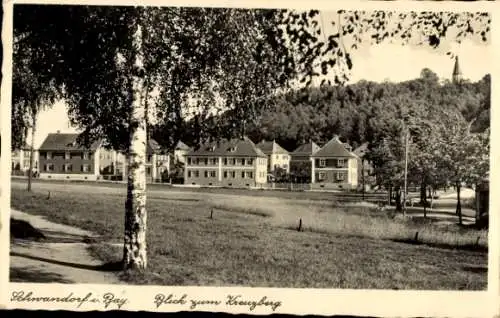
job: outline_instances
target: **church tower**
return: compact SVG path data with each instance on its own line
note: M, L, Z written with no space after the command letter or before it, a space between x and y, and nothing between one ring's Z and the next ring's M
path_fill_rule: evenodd
M462 73L459 64L459 60L457 55L455 58L455 63L452 76L452 82L456 84L460 83L462 80Z

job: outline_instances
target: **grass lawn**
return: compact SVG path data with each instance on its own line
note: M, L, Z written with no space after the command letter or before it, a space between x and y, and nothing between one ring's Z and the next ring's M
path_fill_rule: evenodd
M148 231L149 267L147 274L122 274L122 279L132 284L237 286L314 288L447 289L481 290L487 287L487 232L449 226L441 227L430 223L397 220L366 206L344 205L330 201L289 199L272 197L241 196L236 199L212 197L210 193L202 197L183 198L165 197L154 192L148 196ZM46 216L50 220L83 228L101 234L103 242L92 245L92 251L105 262L120 261L122 248L110 246L104 242L121 242L123 234L125 189L117 189L116 193L92 193L53 191L49 200L46 191L28 193L24 190L12 188L12 207L25 212ZM398 242L412 238L417 230L422 241L439 247ZM481 248L474 250L466 248L478 241ZM296 230L300 218L303 223L303 231ZM208 218L214 208L213 219Z

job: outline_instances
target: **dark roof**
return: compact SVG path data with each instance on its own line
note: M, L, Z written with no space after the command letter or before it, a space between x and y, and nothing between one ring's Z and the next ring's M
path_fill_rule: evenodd
M214 142L208 143L196 150L193 150L187 153L188 156L229 156L252 157L267 157L249 138L245 137L241 139L222 140L218 142Z
M364 157L368 151L368 142L365 142L353 151L354 154L361 158L362 157Z
M320 149L320 148L317 144L312 141L309 141L311 142L302 145L295 149L291 154L293 156L310 156L314 153Z
M273 154L288 154L288 151L283 148L277 143L273 140L274 141L267 141L263 140L258 144L257 145L258 148L262 150L262 152L263 152L268 155Z
M175 147L175 150L186 150L188 151L192 149L183 142L182 141L178 141L178 142Z
M339 137L335 136L319 150L312 155L315 157L355 157L355 155L346 149L346 145L340 141Z
M89 148L83 147L76 143L79 134L73 133L49 133L42 144L39 149L40 150L62 151L81 150L96 150L100 145L102 141L97 141L92 144Z

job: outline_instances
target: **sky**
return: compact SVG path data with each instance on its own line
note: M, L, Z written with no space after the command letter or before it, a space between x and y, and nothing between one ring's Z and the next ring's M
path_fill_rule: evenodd
M403 46L399 44L391 44L387 43L376 45L367 46L351 51L353 66L350 83L354 83L360 80L366 80L378 82L388 81L397 82L418 78L423 68L429 68L443 79L451 79L454 63L454 59L444 53L449 50L458 55L463 76L471 81L478 81L489 72L491 65L491 45L477 44L467 39L460 44L447 44L442 46L447 49L436 50L426 47ZM75 128L70 127L64 103L59 101L50 109L40 114L38 132L35 138L35 148L39 147L49 132L76 132ZM335 18L326 14L322 17L326 20ZM331 29L327 33L335 31ZM324 28L328 30L328 25Z

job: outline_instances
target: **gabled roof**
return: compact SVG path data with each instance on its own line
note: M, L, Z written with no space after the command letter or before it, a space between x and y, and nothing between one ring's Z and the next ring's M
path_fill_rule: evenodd
M256 146L263 151L266 155L275 154L288 154L289 152L283 148L277 143L273 140L274 141L267 141L263 140Z
M241 139L222 140L218 142L214 142L208 143L196 150L189 151L186 156L224 156L233 157L231 156L240 157L267 157L249 138L245 137Z
M77 144L77 139L79 134L73 133L49 133L40 147L39 150L59 151L84 150L96 150L100 145L102 141L97 141L92 144L89 148L83 147Z
M302 145L295 149L291 154L293 156L310 156L320 149L320 148L317 144L312 141L309 141L311 142Z
M175 147L175 150L184 150L188 151L192 149L184 143L185 142L179 141L178 142Z
M335 136L319 150L313 154L313 157L355 157L355 155L346 149L345 144L340 141L339 137Z

